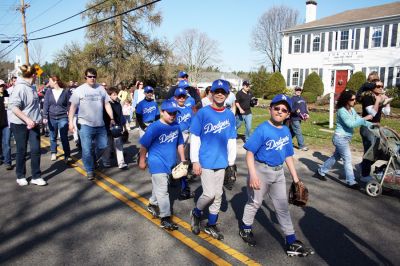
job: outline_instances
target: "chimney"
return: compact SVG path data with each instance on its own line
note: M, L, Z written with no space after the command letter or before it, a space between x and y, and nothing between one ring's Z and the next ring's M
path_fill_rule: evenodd
M316 20L317 5L317 1L312 0L308 0L307 2L306 0L306 19L305 23L308 23Z

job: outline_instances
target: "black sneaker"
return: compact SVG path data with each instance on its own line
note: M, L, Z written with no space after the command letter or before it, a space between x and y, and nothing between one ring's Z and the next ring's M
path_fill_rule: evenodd
M200 217L199 217L195 214L193 210L190 212L191 224L191 229L194 234L197 235L200 233L200 221L201 221Z
M204 229L205 233L209 234L210 235L214 238L221 241L225 238L224 237L216 225L211 225L207 224Z
M190 191L190 187L185 187L187 188L182 191L181 192L178 199L180 200L180 201L189 199L194 197L194 193Z
M301 241L297 240L295 242L290 245L286 245L286 251L287 255L291 257L294 256L299 256L303 257L309 255L311 255L315 253L313 249L306 247Z
M13 166L11 165L7 165L6 168L6 170L12 170L13 168Z
M87 176L88 180L93 181L95 179L95 175L92 171L91 173L87 173Z
M250 246L254 247L255 245L256 247L256 242L254 238L254 236L251 229L242 229L242 227L239 231L239 234L244 241L245 242Z
M152 214L154 218L159 218L159 215L160 211L158 206L156 205L151 204L149 203L147 207L147 210Z
M161 218L161 223L160 227L170 231L177 230L178 228L177 224L173 223L170 216L168 216L166 217Z
M320 169L318 169L315 173L314 177L315 177L321 180L322 181L327 181L327 177L326 179L325 175L323 175L320 173Z

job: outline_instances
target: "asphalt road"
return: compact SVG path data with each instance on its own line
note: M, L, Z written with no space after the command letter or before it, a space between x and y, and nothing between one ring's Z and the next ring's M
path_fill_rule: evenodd
M305 208L289 207L298 238L315 249L316 255L300 258L288 258L284 251L284 239L276 219L271 202L267 197L256 217L254 232L257 242L257 247L248 247L238 235L238 225L247 197L245 192L246 170L242 142L238 140L238 179L232 191L225 191L218 225L226 238L221 242L213 239L202 233L197 237L190 232L189 213L194 205L194 200L178 201L179 184L172 183L170 193L175 222L179 223L179 230L171 233L160 228L158 220L152 218L146 210L147 199L151 193L151 184L149 172L139 170L131 159L137 150L137 133L130 132L130 143L125 145L129 169L125 171L115 168L103 169L98 180L90 183L84 175L79 155L71 142L74 157L77 161L69 168L61 160L51 163L48 138L42 137L43 153L41 163L44 178L48 180L48 186L40 187L33 185L19 187L15 181L15 171L7 171L4 166L0 166L1 185L0 192L0 263L11 265L195 265L228 264L236 265L257 263L266 265L397 265L400 260L399 246L400 192L386 192L378 198L371 198L362 191L351 190L340 183L343 174L341 165L336 165L326 181L317 180L313 175L318 165L330 155L332 146L320 151L296 152L295 158L297 170L310 191L309 205ZM197 197L201 194L200 180L196 180L190 184ZM292 182L287 174L287 185ZM31 171L27 160L28 176ZM354 158L355 164L360 158Z

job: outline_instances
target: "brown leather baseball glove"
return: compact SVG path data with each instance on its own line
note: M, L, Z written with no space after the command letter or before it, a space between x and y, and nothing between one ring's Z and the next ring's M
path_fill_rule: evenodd
M291 204L302 207L306 205L308 200L309 193L307 188L306 187L303 182L300 181L296 183L294 182L293 181L289 190L289 199L288 197L289 204Z

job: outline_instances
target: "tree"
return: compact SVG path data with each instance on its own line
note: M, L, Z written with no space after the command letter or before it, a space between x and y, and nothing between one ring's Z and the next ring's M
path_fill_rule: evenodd
M351 77L349 81L347 82L346 87L347 88L352 90L356 92L357 92L362 85L363 84L366 82L366 78L364 73L360 71L355 73L354 73Z
M32 63L36 63L40 65L42 65L45 55L43 51L43 47L41 42L36 41L34 42L30 42L30 46L29 53L30 61L32 61Z
M267 89L264 95L264 98L271 99L276 95L279 94L283 93L286 87L285 79L284 78L280 72L274 72L270 77L267 82Z
M273 72L281 71L282 45L282 37L281 32L297 24L298 18L298 11L289 7L281 5L282 6L274 6L263 14L259 19L257 24L253 30L252 37L252 47L256 50L263 56L263 61L270 64L272 67Z
M201 72L206 67L211 65L216 59L218 55L218 45L217 41L210 39L207 34L194 29L190 29L185 31L181 34L175 39L175 55L179 63L181 63L185 65L190 75L189 77L191 82L197 83L200 78Z
M250 80L252 85L252 90L256 98L257 97L264 97L264 96L267 92L268 80L272 73L268 73L265 67L266 66L261 66L257 72L251 72L249 76L250 76Z
M314 103L317 100L318 96L322 95L324 90L324 86L321 79L317 73L313 72L311 74L307 76L303 85L303 91L302 96L306 101L310 103Z

